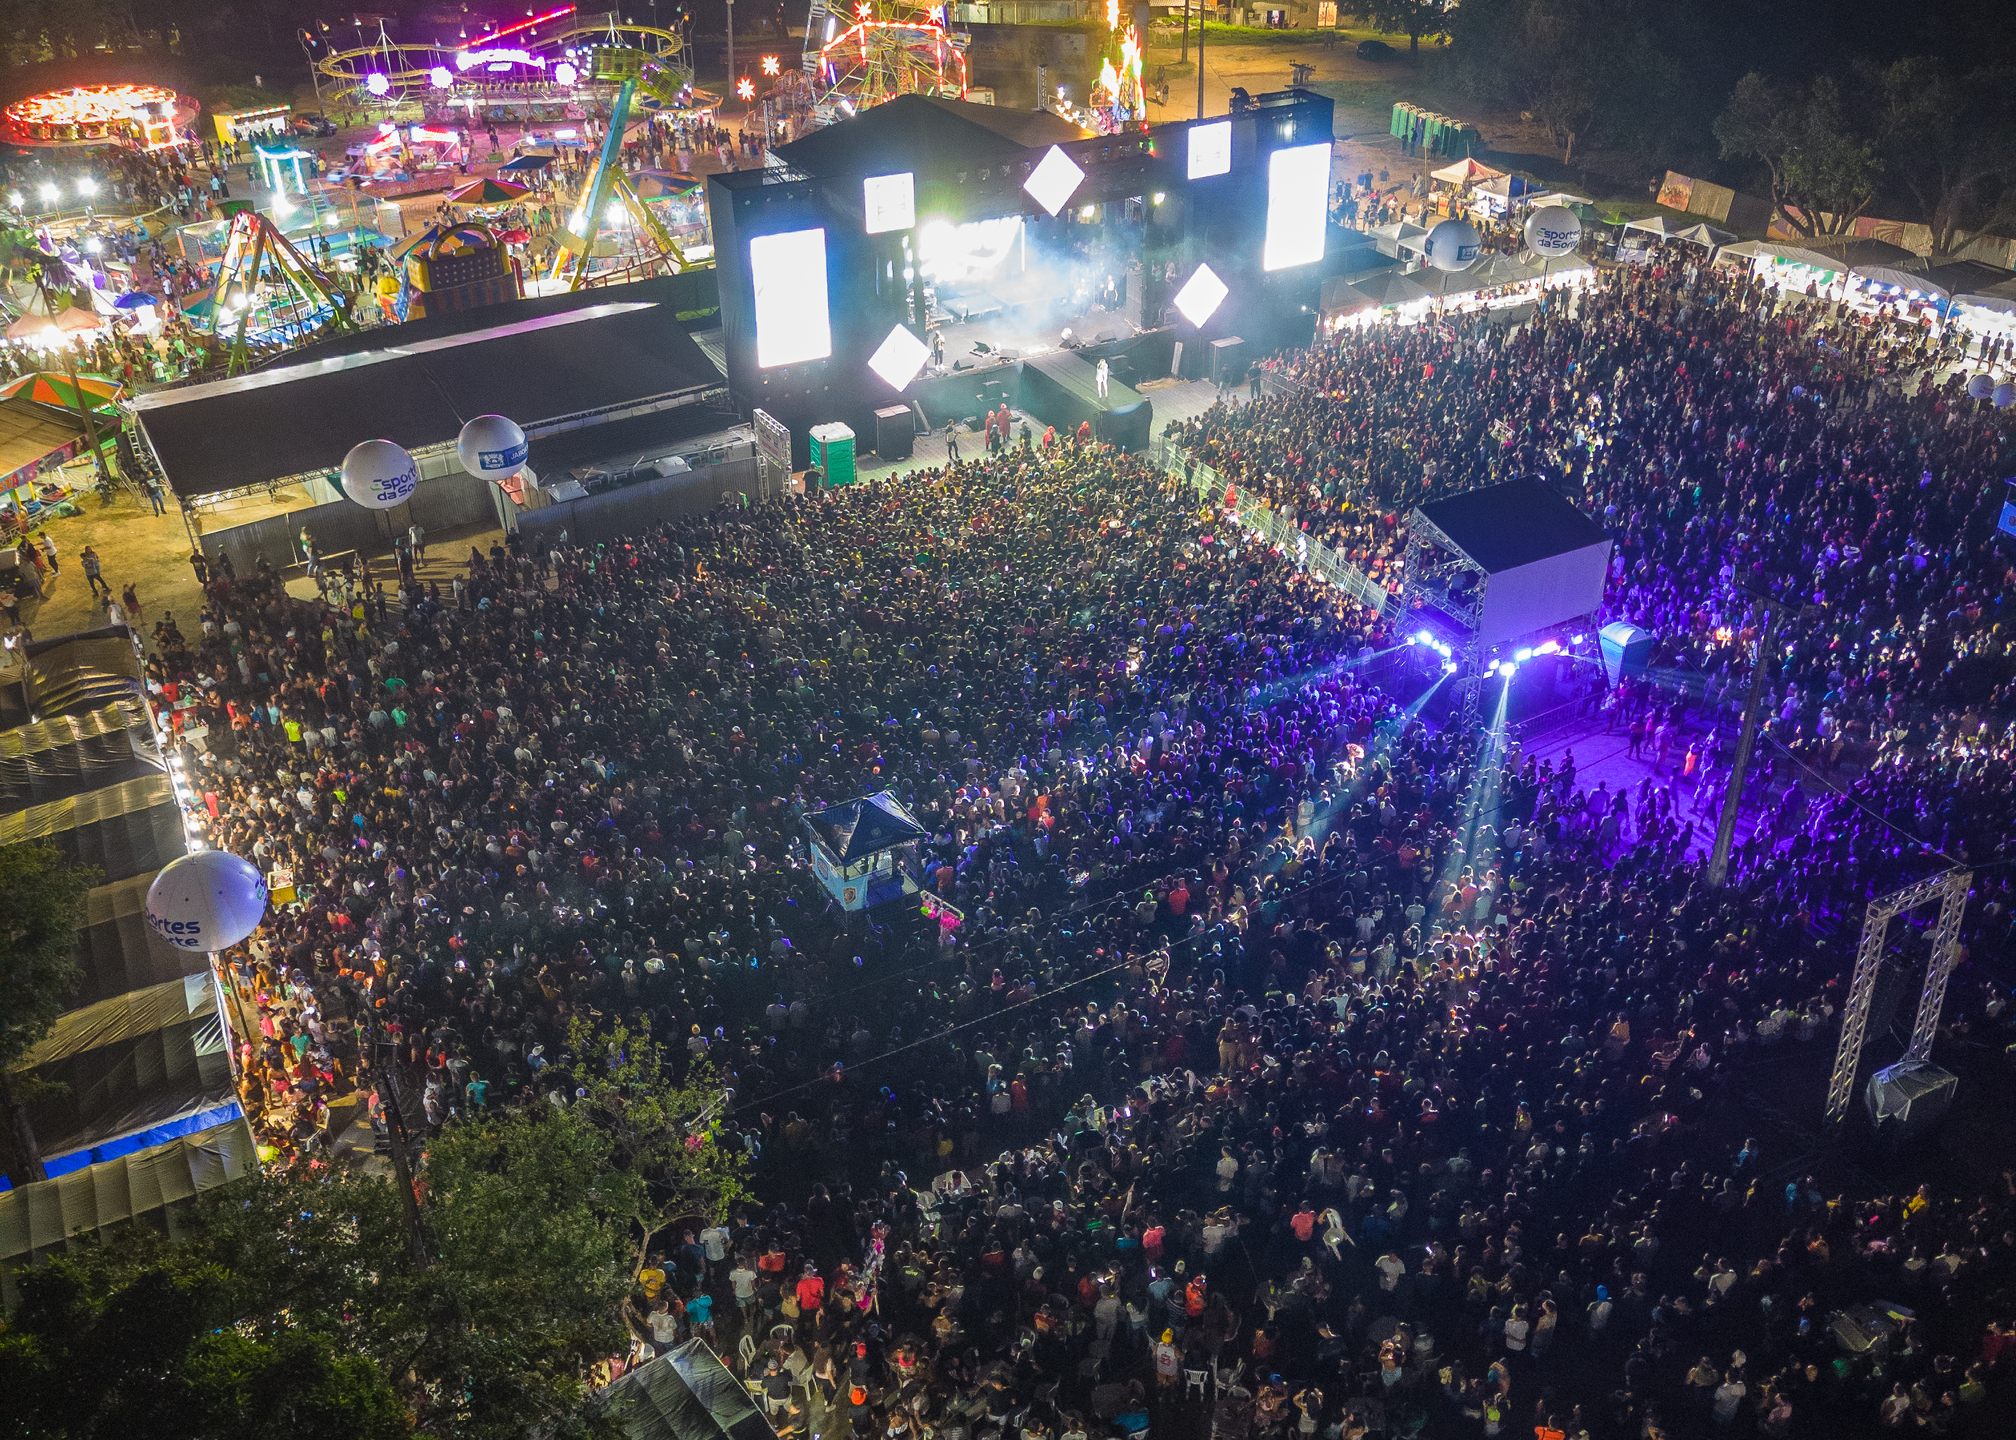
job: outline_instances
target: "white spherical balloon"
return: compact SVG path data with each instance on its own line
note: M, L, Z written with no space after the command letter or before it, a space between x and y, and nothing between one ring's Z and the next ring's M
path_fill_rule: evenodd
M418 486L417 466L411 455L394 442L380 439L364 441L353 447L342 462L341 487L349 499L365 508L381 510L392 508L408 499Z
M1988 374L1976 374L1967 381L1967 394L1976 401L1990 398L1994 388L1994 382Z
M1995 387L1991 395L1991 402L1997 409L2006 409L2016 402L2016 384L2005 381Z
M259 870L247 860L222 851L210 850L179 858L162 869L149 887L144 908L146 920L158 936L181 950L215 952L229 948L250 936L265 916L269 889Z
M1575 252L1582 234L1582 223L1574 211L1565 206L1553 205L1535 209L1526 217L1524 235L1528 248L1543 257L1556 258Z
M1448 272L1464 271L1477 260L1481 247L1481 240L1476 230L1469 223L1456 219L1446 219L1432 228L1424 240L1424 252L1428 263L1436 269Z
M515 475L524 468L528 454L528 441L522 429L507 417L492 414L476 417L467 423L460 432L457 444L458 459L466 472L479 478L501 481Z

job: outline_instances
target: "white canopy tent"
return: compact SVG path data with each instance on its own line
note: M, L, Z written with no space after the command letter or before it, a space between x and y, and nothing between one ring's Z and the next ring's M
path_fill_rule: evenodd
M1946 298L1950 292L1924 276L1886 266L1874 265L1862 266L1852 266L1849 273L1870 284L1904 291L1911 294L1940 299Z
M1706 247L1712 250L1734 241L1738 238L1733 232L1722 231L1703 222L1675 232L1673 237Z
M1507 173L1486 165L1472 158L1467 157L1441 169L1430 172L1431 178L1436 181L1457 186L1473 185L1482 181L1503 178Z

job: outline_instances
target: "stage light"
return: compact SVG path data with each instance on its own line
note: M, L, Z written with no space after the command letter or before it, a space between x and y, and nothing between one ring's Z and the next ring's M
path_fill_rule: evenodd
M46 182L39 187L38 194L44 203L55 203L60 197L60 191L55 184Z
M1418 643L1428 645L1434 644L1434 637L1430 631L1424 629L1416 633L1414 640Z
M1516 664L1523 664L1530 660L1535 652L1530 648L1521 648L1515 652L1513 659Z
M1090 220L1096 215L1097 206L1088 204L1082 207L1079 212L1079 218L1083 220Z
M1457 664L1452 660L1445 663L1443 667L1443 674L1448 675L1455 674L1459 668Z
M8 203L11 208L18 211L22 209L25 203L25 198L19 191L8 194Z
M1511 678L1517 668L1515 663L1511 661L1504 661L1499 663L1496 668L1499 675L1507 679Z
M577 67L570 62L562 61L555 66L553 73L555 81L563 86L572 86L577 82L579 74Z
M770 77L780 76L780 61L778 55L766 55L761 58L761 74Z
M81 196L88 197L95 196L97 189L97 184L94 179L87 177L79 180L77 188Z
M898 392L902 391L916 378L930 354L929 348L904 325L896 325L868 361L869 368Z
M1263 244L1263 270L1272 272L1319 261L1323 258L1327 221L1327 203L1332 151L1329 140L1318 144L1275 150L1269 158L1269 183L1265 234Z
M1193 325L1201 328L1220 306L1228 293L1228 288L1207 264L1200 264L1190 279L1175 297L1174 304L1182 315Z
M736 89L737 96L745 102L753 101L755 94L754 83L749 77L743 77L737 82Z
M760 369L827 358L832 351L824 229L815 228L752 238L749 245L757 338L757 362Z
M103 252L103 245L100 239L94 236L86 240L83 247L86 254L97 255Z
M328 227L337 227L341 222L341 218L335 211L327 213L324 217L324 224Z
M435 89L447 89L452 87L453 76L446 66L434 66L429 73L429 82L431 87Z
M913 229L916 223L914 172L867 177L863 180L865 232L870 235Z
M1559 641L1549 638L1536 647L1536 653L1549 655L1558 653L1561 648Z
M1194 180L1229 173L1231 162L1232 125L1230 119L1190 127L1188 134L1187 179Z
M1166 198L1164 192L1155 192L1152 196L1152 204L1156 206L1162 205Z
M381 97L389 92L390 84L388 76L381 72L371 72L366 79L366 90L371 95Z
M1569 643L1572 645L1578 645L1585 642L1588 637L1584 634L1578 634L1571 637Z
M1084 171L1056 146L1052 145L1036 168L1024 182L1023 187L1053 218L1069 200L1083 181Z
M1420 634L1408 637L1406 643L1411 646L1422 644L1422 638Z

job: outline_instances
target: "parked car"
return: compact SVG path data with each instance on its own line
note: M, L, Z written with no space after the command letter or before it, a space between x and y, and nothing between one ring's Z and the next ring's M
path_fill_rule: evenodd
M1355 50L1359 59L1376 62L1383 62L1393 59L1397 53L1392 46L1377 40L1369 39L1360 42Z
M291 119L291 127L296 135L311 138L326 138L337 134L337 127L325 115L306 113L294 115Z

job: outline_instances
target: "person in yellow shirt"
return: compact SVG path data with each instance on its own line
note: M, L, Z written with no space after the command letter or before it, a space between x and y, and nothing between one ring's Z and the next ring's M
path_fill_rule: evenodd
M655 1303L666 1282L667 1277L665 1272L655 1258L648 1258L644 1267L638 1274L638 1280L644 1291L647 1304Z

